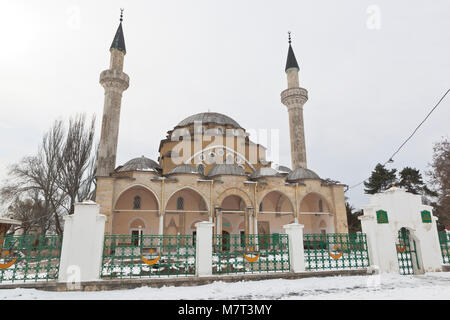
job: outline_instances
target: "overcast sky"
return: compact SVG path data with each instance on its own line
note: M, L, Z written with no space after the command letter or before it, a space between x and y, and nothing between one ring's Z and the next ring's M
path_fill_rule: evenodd
M141 154L157 160L159 142L177 123L189 115L210 110L228 115L246 129L280 130L280 164L291 166L287 109L280 103L280 92L286 88L285 65L287 53L287 30L292 31L294 49L300 68L300 85L309 91L309 99L304 109L308 167L320 175L352 185L366 178L377 163L386 161L450 86L450 2L445 0L421 1L367 1L363 0L259 1L254 0L200 1L27 1L2 1L0 62L1 66L0 89L0 177L5 177L7 165L35 152L43 134L57 117L66 119L80 112L97 115L97 140L102 116L104 91L98 81L100 72L109 67L109 49L119 21L119 8L125 8L123 26L127 51L124 70L130 77L130 86L123 96L118 147L117 166ZM425 171L431 159L433 143L450 134L450 100L444 100L416 135L396 157L390 167L401 168L411 166ZM361 186L348 192L349 201L357 207L368 202Z

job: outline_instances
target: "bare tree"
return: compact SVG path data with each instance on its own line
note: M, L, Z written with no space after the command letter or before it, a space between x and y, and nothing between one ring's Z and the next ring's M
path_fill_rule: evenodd
M97 142L96 146L95 151L89 161L85 177L82 181L81 185L78 191L78 195L77 196L80 201L85 200L91 200L95 201L96 181L97 160L99 144Z
M51 229L62 235L62 227L59 218L64 214L73 214L75 201L80 201L91 198L95 184L96 156L92 151L95 117L93 117L90 124L86 127L84 115L77 115L74 119L70 119L67 131L64 127L62 120L55 121L49 131L45 133L36 155L23 158L20 162L11 166L8 174L8 178L0 189L0 203L9 207L9 215L25 222L26 228L39 228L40 232L46 232Z
M76 201L83 201L88 196L88 192L92 184L92 178L89 174L89 169L94 166L92 157L91 157L93 142L95 131L95 117L93 117L89 126L86 126L86 116L83 114L69 120L69 126L65 142L59 155L57 183L59 187L69 199L69 207L68 214L74 214L74 205Z
M59 175L58 168L60 160L60 150L63 144L64 132L63 122L61 120L57 120L49 131L49 132L45 134L42 142L42 146L38 154L41 171L42 188L41 189L44 195L45 207L48 213L53 213L57 234L62 234L62 229L59 217L61 212L60 208L64 206L65 202L65 194L58 188L57 181Z
M436 216L440 217L438 222L441 228L445 226L450 226L450 143L446 137L443 140L434 144L433 149L433 158L431 164L431 170L426 174L429 176L435 192L437 193L436 202L432 202Z
M44 202L37 191L30 192L30 197L23 200L17 197L8 209L8 217L19 220L23 223L18 226L12 226L8 232L12 234L16 231L22 229L24 235L31 234L29 233L45 234L54 226L52 215L47 212L44 205Z
M34 198L30 201L36 202L38 198L42 200L42 206L47 215L53 215L56 225L56 231L62 234L57 208L61 206L64 197L58 188L56 181L58 172L57 171L59 149L61 148L63 136L63 130L62 121L58 120L53 125L49 131L45 133L37 155L23 158L19 163L11 166L8 175L10 178L7 183L3 186L0 192L2 196L2 202L8 202L15 205L16 212L21 211L16 208L20 203L25 204L30 203L26 199Z

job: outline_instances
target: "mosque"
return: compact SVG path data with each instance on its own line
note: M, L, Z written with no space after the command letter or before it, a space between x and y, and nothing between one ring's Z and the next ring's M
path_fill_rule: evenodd
M281 166L272 169L272 163L266 159L266 147L251 141L250 136L235 120L223 114L212 112L195 114L174 124L174 126L160 142L158 159L154 160L141 156L116 167L116 157L122 94L129 87L129 76L122 71L126 52L121 14L120 22L110 49L110 67L100 74L100 83L105 89L104 107L98 156L96 201L100 206L100 213L107 216L105 233L121 235L195 235L195 224L200 221L214 222L214 234L271 234L283 232L283 225L295 222L304 224L304 233L348 233L344 191L344 185L329 179L324 179L307 167L303 117L303 107L308 99L307 91L299 86L299 68L289 37L289 46L285 70L287 77L287 89L281 92L281 101L287 108L289 122L292 168Z

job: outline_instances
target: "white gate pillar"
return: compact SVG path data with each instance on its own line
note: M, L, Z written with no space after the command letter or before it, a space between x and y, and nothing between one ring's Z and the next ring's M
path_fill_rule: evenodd
M65 222L60 262L59 277L59 282L76 282L96 280L100 279L102 261L106 216L99 214L99 204L90 201L75 204L74 214L65 217Z
M212 276L212 243L213 231L214 223L210 222L203 221L195 224L196 228L196 276Z
M296 223L291 223L293 224L284 225L283 228L288 236L289 247L290 271L295 272L304 272L305 270L304 248L303 239L303 231L304 225Z

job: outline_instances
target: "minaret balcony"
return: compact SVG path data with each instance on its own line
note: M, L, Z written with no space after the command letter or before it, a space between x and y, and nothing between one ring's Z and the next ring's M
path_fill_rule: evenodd
M129 86L129 76L125 73L124 72L112 69L107 69L109 70L104 70L100 75L100 83L105 89L108 88L114 88L118 89L122 91L126 90Z
M301 104L303 105L308 99L308 93L306 89L298 87L299 88L291 88L287 89L282 92L281 93L281 101L284 105L289 106L295 104Z

